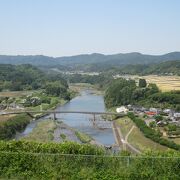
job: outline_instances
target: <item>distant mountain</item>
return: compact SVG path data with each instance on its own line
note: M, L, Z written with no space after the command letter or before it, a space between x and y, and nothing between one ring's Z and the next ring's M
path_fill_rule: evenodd
M162 62L157 64L139 65L127 65L118 69L115 69L114 73L115 72L119 72L121 74L138 74L143 75L154 74L158 75L163 74L169 74L180 75L180 59L178 62L178 60L176 61L170 61Z
M0 64L32 64L36 66L55 66L59 65L61 69L66 66L67 67L80 69L84 70L88 69L101 68L105 68L129 65L134 65L138 64L145 65L163 62L168 61L180 60L180 52L172 52L167 54L161 55L147 55L135 52L132 53L108 55L100 54L96 53L92 54L86 54L74 56L61 57L57 57L57 58L39 55L35 56L12 56L0 55Z
M32 56L26 56L20 55L16 56L0 55L0 64L11 64L15 65L24 64L32 64L37 66L40 65L40 66L43 65L56 65L57 63L54 59L53 57L44 56L40 55Z

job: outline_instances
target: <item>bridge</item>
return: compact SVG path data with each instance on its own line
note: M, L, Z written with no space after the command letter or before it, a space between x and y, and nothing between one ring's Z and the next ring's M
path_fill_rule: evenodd
M107 112L101 112L83 111L62 111L49 110L45 111L17 111L1 112L0 115L5 115L20 114L25 113L34 118L33 114L39 114L46 115L53 114L53 119L56 120L56 114L84 114L93 115L93 119L92 120L93 126L94 126L96 119L96 115L108 115L113 116L113 115L118 117L122 117L126 115L125 113ZM130 151L136 153L134 154L138 154L141 152L135 148L131 145L123 140L122 137L121 133L119 134L118 130L113 121L111 129L112 128L116 143L114 146L120 147L121 145L123 148L124 149L129 149Z
M125 115L124 113L108 112L99 112L83 111L60 111L49 110L45 111L14 111L2 112L0 115L4 115L19 114L25 113L30 115L33 114L54 114L54 119L56 119L56 114L71 114L69 113L74 114L89 114L94 116L94 120L95 119L95 115L114 115L119 117L123 117Z

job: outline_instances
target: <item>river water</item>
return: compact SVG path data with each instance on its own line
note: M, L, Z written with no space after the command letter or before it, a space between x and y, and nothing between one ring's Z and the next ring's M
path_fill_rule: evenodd
M95 140L100 143L106 145L111 145L115 144L115 142L113 132L111 126L111 122L106 121L102 121L100 116L96 116L96 121L95 125L92 121L93 117L92 115L80 114L56 114L56 117L58 121L62 121L69 126L80 131L85 133L89 135ZM59 106L54 110L63 111L83 111L100 112L104 112L105 110L104 100L102 95L98 95L94 94L93 90L84 90L82 91L81 91L80 95L74 98L63 106ZM31 122L26 128L23 132L17 135L16 139L18 139L29 134L31 132L38 122L53 116L53 114L51 114L47 116L36 121Z

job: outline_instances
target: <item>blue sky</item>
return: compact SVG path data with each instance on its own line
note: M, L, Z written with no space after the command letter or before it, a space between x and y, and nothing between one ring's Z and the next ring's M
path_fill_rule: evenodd
M15 55L40 54L52 56L59 56L92 53L101 53L108 54L134 52L139 52L149 54L161 54L173 51L180 51L180 0L0 0L0 54Z

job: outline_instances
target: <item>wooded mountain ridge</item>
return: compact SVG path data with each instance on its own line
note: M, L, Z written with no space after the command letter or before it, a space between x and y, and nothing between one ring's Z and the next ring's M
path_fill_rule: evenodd
M161 55L148 55L135 52L131 53L127 53L123 54L123 53L111 55L107 55L95 53L91 54L85 54L73 56L59 57L55 57L57 58L46 56L41 55L21 56L23 55L14 56L0 55L0 64L32 64L36 66L54 66L59 65L63 67L78 67L81 69L82 66L87 65L93 67L95 64L99 67L107 67L105 66L113 67L129 65L143 64L144 65L158 63L168 61L180 60L180 52L172 52L167 54Z

